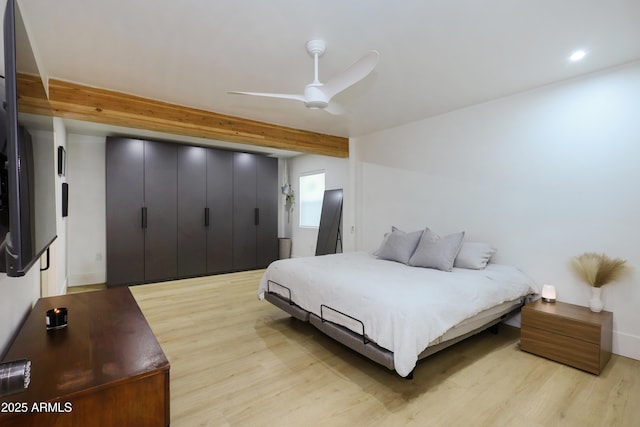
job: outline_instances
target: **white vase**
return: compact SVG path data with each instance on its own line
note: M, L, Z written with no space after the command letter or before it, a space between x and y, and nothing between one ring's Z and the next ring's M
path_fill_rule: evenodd
M591 287L591 297L589 300L589 307L592 312L601 312L603 308L603 303L601 299L602 288L598 287Z

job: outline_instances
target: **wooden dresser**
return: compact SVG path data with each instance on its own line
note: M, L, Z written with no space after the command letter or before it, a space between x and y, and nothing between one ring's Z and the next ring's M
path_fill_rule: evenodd
M15 426L27 427L54 426L169 426L169 363L141 311L127 287L39 299L5 356L4 360L31 359L31 384L27 390L0 398L4 411L0 415L0 425L4 427ZM68 307L68 326L63 329L46 331L45 326L45 312L54 307Z
M598 313L591 312L589 308L560 302L552 303L545 303L539 300L522 308L521 337L521 349L528 352L544 357L599 375L611 356L612 346L612 327L613 313L606 311Z

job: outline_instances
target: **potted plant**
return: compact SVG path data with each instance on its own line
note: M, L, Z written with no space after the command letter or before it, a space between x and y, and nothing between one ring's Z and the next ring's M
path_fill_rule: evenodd
M592 312L600 312L603 308L603 304L601 298L602 286L617 280L623 275L627 268L625 260L618 258L613 259L604 254L589 252L573 258L572 265L575 271L581 279L591 286L591 297L589 301L589 306Z
M285 198L285 209L288 214L288 219L290 222L290 214L293 208L295 201L295 196L294 191L292 187L288 182L281 187L281 191Z

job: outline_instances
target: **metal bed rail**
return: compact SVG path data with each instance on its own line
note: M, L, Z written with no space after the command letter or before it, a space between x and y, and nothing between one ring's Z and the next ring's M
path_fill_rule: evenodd
M324 313L324 309L326 309L334 312L353 320L361 325L362 331L361 336L362 334L363 344L367 344L372 341L368 339L365 332L365 328L364 323L360 320L354 317L340 311L324 304L321 304L320 309L320 316L322 323L327 322L335 324L344 327L344 326L332 321L325 319Z
M272 292L270 288L271 283L272 284L278 286L282 288L288 292L288 297L286 297L286 298L290 305L295 305L291 298L291 289L277 282L268 279L267 284L267 292L269 293L273 293L279 296L284 298L284 296L276 292Z

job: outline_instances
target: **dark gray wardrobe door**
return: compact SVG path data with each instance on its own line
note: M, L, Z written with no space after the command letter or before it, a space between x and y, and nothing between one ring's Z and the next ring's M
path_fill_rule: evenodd
M256 197L257 185L256 156L248 153L234 153L233 160L233 270L245 270L255 268L256 264Z
M233 184L233 153L214 149L207 149L207 205L209 212L209 218L207 234L207 273L215 273L231 271L233 267Z
M257 245L256 262L256 267L260 268L266 267L272 262L278 259L278 220L277 216L278 210L278 197L279 193L278 182L278 162L276 158L257 156L257 206L259 210L259 221L256 232Z
M145 141L145 206L147 213L145 235L145 281L169 280L177 277L177 146L173 144Z
M132 283L140 283L144 281L144 231L142 227L142 211L144 200L144 141L140 140L120 138L108 138L106 145L106 186L107 260L107 286L114 286Z
M178 146L178 234L178 276L183 277L201 275L206 274L206 220L205 215L207 190L206 186L207 168L207 148L188 146Z

